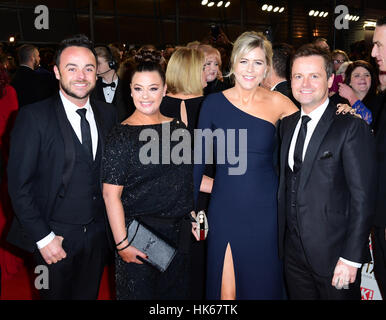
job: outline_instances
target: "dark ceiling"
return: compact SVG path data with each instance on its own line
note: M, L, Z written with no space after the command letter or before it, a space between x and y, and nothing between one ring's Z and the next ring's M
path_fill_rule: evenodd
M380 16L386 14L386 1L364 0L337 1L327 0L312 1L298 0L291 1L271 0L258 1L254 0L231 0L231 5L227 8L207 7L201 5L201 0L96 0L92 2L88 0L68 0L64 1L50 0L13 0L15 1L0 1L0 20L2 24L0 31L0 41L6 41L11 34L15 34L20 42L54 43L71 34L78 33L85 33L94 39L96 43L121 42L138 45L148 43L159 45L167 43L182 44L195 40L200 40L208 34L210 24L215 23L221 26L230 39L234 40L242 31L249 30L268 31L273 41L285 41L297 45L311 40L316 36L322 36L334 41L347 38L348 31L340 31L334 30L334 11L335 7L342 4L347 6L352 13L360 16L360 21L350 24L350 30L361 31L365 19L376 19ZM33 23L38 15L33 12L37 5L45 5L49 10L49 30L36 30ZM285 10L282 14L265 12L260 9L264 3L283 6ZM326 19L309 17L307 12L311 9L328 11L329 15Z

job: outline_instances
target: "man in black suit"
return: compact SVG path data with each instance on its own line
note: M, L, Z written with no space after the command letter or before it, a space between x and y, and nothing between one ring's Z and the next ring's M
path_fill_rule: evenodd
M50 98L20 109L12 134L8 169L9 191L16 216L7 241L34 253L37 265L47 265L49 273L49 289L40 289L42 299L96 299L108 251L106 216L100 181L100 167L105 137L116 122L116 112L110 105L88 99L95 85L97 64L96 54L90 41L84 35L61 41L54 70L60 85L59 93Z
M32 45L22 45L18 50L19 67L13 77L11 84L16 90L18 99L19 107L34 103L47 98L54 94L57 90L57 83L49 75L41 74L35 71L40 65L40 57L38 49Z
M377 111L375 119L377 124L375 128L377 151L377 157L379 174L379 178L376 211L376 216L374 224L372 242L373 240L374 272L379 288L384 299L386 299L386 95L384 91L380 97L383 101L379 104L380 108L379 113ZM375 59L379 67L380 71L386 72L386 16L378 20L374 33L373 40L374 45L372 51L372 55Z
M273 53L272 60L272 66L269 72L266 76L263 81L263 86L272 91L277 91L281 93L291 99L293 103L299 107L299 103L293 97L290 85L289 76L290 63L294 50L293 46L286 43L273 44L272 49Z
M114 105L118 114L118 121L121 122L131 115L135 109L134 105L130 101L130 88L129 83L122 80L118 77L117 73L120 58L118 48L107 46L100 46L95 48L98 59L98 66L97 73L98 77L95 89L92 93L92 97L101 101Z
M361 265L371 259L368 244L370 228L373 221L376 178L375 155L375 141L366 122L350 115L336 114L336 106L328 100L328 89L333 83L333 65L328 52L313 45L308 45L300 48L294 55L292 65L292 93L302 106L300 111L282 120L281 125L281 142L279 200L278 204L279 224L279 255L284 258L284 269L290 299L361 299L360 284L360 275Z

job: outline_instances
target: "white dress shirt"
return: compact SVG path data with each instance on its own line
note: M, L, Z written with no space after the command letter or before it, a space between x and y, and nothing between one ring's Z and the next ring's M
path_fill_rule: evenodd
M81 119L80 115L76 111L80 108L67 99L60 90L60 97L62 101L67 117L72 127L80 142L82 143L81 127L80 123ZM89 98L86 103L82 108L87 109L86 116L87 121L89 122L91 134L92 144L93 158L95 159L96 154L97 150L98 140L98 133L93 111L90 104ZM54 239L55 235L53 231L51 233L39 241L37 243L38 248L41 249Z
M307 149L307 148L313 133L320 119L324 113L329 103L328 97L325 102L307 115L301 108L301 113L300 118L296 126L291 142L288 157L288 164L292 171L293 170L294 162L294 153L297 137L300 130L302 116L305 115L309 116L311 119L307 124L307 133L305 138L302 157L303 162ZM343 262L349 265L358 268L362 267L360 263L352 262L340 257L339 259Z
M103 90L106 102L111 104L114 98L115 92L117 88L118 84L118 78L113 81L115 83L115 87L114 88L110 87L112 86L104 87ZM103 83L108 83L103 80L102 78L102 80Z

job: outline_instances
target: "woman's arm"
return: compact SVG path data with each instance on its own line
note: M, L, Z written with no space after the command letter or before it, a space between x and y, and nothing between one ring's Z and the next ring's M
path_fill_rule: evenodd
M121 195L123 190L123 186L114 185L105 183L103 185L103 196L105 203L109 222L113 235L115 243L118 244L117 248L118 252L121 257L125 262L129 263L133 262L138 264L142 264L142 262L136 258L139 256L146 260L147 255L132 246L128 246L130 240L126 239L127 234L127 230L125 224L125 218L124 211L121 199ZM123 238L125 240L122 242Z
M212 191L214 180L214 179L205 175L203 175L200 187L200 191L206 193L211 193Z
M348 100L353 109L355 109L356 113L360 115L364 121L365 120L369 125L372 121L372 114L371 112L356 95L352 88L346 84L344 83L339 83L339 95L344 98Z

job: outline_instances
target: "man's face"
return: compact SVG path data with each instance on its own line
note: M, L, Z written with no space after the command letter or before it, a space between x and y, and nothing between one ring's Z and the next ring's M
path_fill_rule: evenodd
M325 70L325 66L323 57L316 55L311 56L295 58L292 68L291 81L292 92L295 99L300 102L301 106L308 112L310 112L322 104L328 98L328 88L331 87L333 80L333 75L327 80L327 74Z
M110 70L114 70L110 68L108 62L104 57L98 56L98 57L97 75L106 75Z
M380 70L382 71L386 71L386 26L377 26L374 33L373 40L373 46L371 54L375 59L378 64Z
M32 57L33 61L33 68L35 69L39 67L40 63L40 55L38 50L36 49L35 49Z
M90 93L94 89L96 82L96 59L92 52L88 48L72 46L74 47L69 47L63 50L60 59L60 65L53 68L57 79L59 80L61 92L72 102L80 107L82 107L86 103Z

